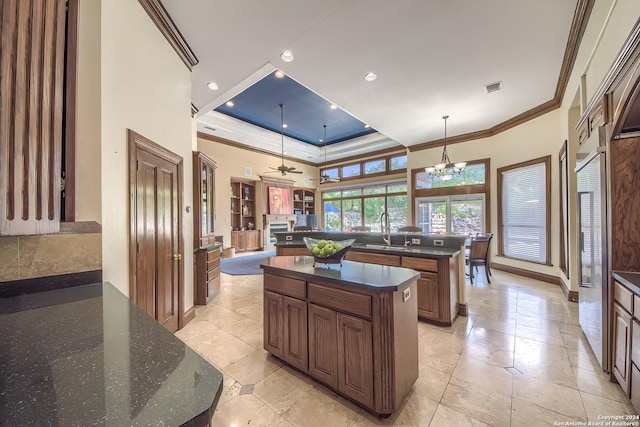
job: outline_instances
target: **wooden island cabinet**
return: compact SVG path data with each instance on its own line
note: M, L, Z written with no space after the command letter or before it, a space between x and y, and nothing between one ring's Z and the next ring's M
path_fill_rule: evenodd
M396 411L418 377L417 296L416 282L420 274L410 269L344 261L342 266L314 267L313 256L277 256L266 259L261 265L264 270L264 344L265 350L375 414L385 416Z

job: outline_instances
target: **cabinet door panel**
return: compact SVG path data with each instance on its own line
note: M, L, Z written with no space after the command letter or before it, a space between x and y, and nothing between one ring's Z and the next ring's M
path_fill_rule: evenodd
M337 316L335 311L309 303L309 374L320 381L332 387L337 388Z
M630 361L631 357L630 352L631 330L631 315L624 310L621 306L615 303L614 308L613 341L613 364L612 369L615 377L618 381L625 394L629 396L630 391L629 387L630 383Z
M284 359L291 364L306 372L308 369L307 312L307 302L288 297L283 297L284 307Z
M338 390L351 398L368 406L373 406L373 370L372 341L372 325L369 321L338 313Z
M422 272L420 277L417 282L418 306L418 312L419 316L437 320L439 317L439 308L438 275L433 273Z
M283 311L283 296L270 292L264 291L264 313L263 340L264 349L280 358L284 358L283 338L284 334Z
M631 373L630 400L636 411L640 411L640 371L633 362L630 366L631 366Z

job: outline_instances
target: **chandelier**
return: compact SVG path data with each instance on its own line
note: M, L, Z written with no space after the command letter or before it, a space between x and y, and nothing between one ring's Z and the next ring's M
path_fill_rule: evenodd
M466 162L462 162L452 163L448 155L446 146L447 130L447 120L450 116L446 115L442 117L445 121L444 146L440 163L425 168L425 171L430 178L437 177L444 182L450 180L454 177L460 177L466 165Z

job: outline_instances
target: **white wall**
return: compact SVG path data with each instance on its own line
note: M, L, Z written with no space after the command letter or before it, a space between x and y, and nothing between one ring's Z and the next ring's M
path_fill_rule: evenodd
M129 207L128 203L127 128L182 156L184 177L183 206L192 206L192 152L191 89L190 72L136 0L110 0L102 2L101 28L102 148L102 172L103 277L127 295L129 291L128 274L128 229ZM183 256L184 270L185 310L193 306L193 216L182 209L185 250Z

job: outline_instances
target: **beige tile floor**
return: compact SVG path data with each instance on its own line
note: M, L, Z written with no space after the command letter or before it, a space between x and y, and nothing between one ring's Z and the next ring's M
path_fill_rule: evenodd
M466 285L470 316L458 318L452 327L439 327L419 321L419 378L398 412L386 419L379 419L268 355L262 348L262 276L230 276L222 273L221 293L208 306L196 307L196 319L175 334L224 373L224 389L212 422L213 426L362 426L389 425L430 426L551 426L568 421L599 422L599 416L632 414L636 413L618 385L608 382L608 376L602 373L579 326L577 304L567 302L559 287L495 270L491 284L484 283L482 271L475 286Z

